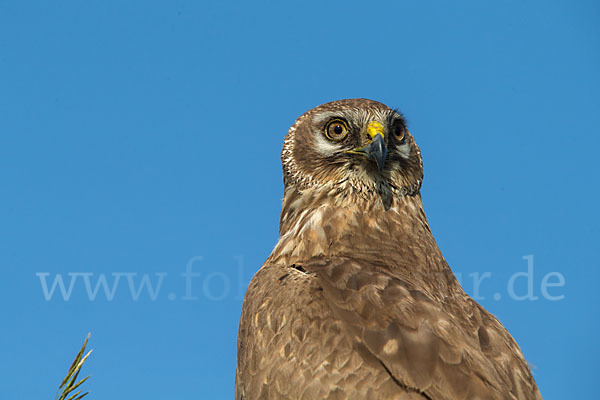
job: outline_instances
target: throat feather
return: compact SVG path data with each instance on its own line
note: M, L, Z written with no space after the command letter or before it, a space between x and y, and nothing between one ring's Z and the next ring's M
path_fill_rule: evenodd
M285 193L281 215L280 238L269 259L273 262L290 264L321 256L353 256L361 252L367 255L381 247L401 253L402 247L413 241L433 241L422 207L420 196L395 197L388 208L379 201L368 201L362 197L322 190L302 191L289 191Z

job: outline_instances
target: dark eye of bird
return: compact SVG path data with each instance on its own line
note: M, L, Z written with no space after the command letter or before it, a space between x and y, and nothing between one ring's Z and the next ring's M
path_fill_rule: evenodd
M393 130L394 136L397 139L395 140L401 141L404 137L404 128L402 125L398 124L397 123Z
M327 125L325 130L325 134L328 139L336 141L339 141L345 138L348 133L348 129L347 125L345 121L339 120L331 120Z

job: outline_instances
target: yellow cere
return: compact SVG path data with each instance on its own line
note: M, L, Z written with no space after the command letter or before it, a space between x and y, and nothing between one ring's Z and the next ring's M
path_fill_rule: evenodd
M376 121L372 121L368 124L367 128L367 132L372 139L378 134L381 134L382 137L384 137L384 128L382 124L380 122Z

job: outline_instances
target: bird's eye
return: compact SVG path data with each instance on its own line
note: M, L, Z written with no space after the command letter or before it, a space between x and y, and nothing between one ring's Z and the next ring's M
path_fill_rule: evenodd
M400 141L404 139L405 133L405 129L403 125L398 123L394 125L393 132L394 138L398 141Z
M326 137L331 140L335 141L339 141L345 138L348 133L348 128L346 123L342 120L337 119L329 122L326 127L325 132Z

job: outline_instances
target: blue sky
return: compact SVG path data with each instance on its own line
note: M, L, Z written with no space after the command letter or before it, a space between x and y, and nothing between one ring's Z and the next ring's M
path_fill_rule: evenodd
M430 224L443 253L469 293L475 296L473 279L490 273L477 289L479 301L505 324L523 349L545 399L588 398L595 396L598 319L598 158L600 115L600 5L593 1L423 1L353 2L101 1L0 2L0 368L3 399L50 398L88 331L94 352L83 372L93 375L87 386L93 399L233 398L237 327L244 289L277 240L282 184L279 155L284 134L299 114L325 101L364 96L401 109L425 157L425 178L422 194ZM510 276L530 268L533 274L513 280L513 292L523 297L531 283L533 299L518 300L509 293ZM115 293L90 292L102 276ZM68 296L50 289L57 276L63 279ZM565 284L542 289L543 278L555 272L546 282ZM155 292L140 287L145 275ZM195 274L186 287L185 268Z

